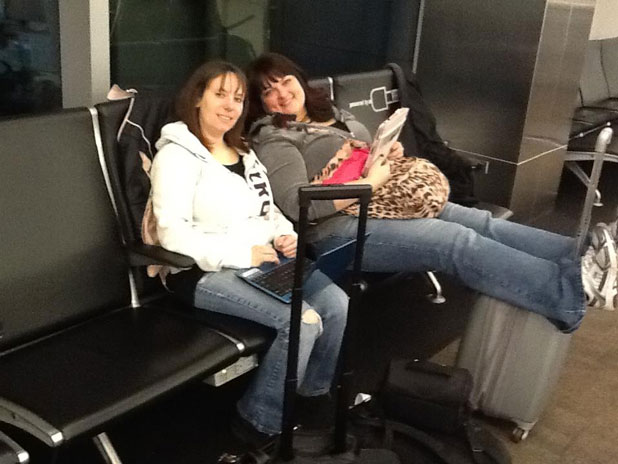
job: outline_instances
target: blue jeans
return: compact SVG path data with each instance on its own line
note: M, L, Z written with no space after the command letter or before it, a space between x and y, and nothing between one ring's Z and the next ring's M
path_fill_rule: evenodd
M402 220L368 219L367 230L371 234L366 241L363 262L363 270L375 272L411 272L433 270L442 271L459 279L467 286L480 292L547 317L563 331L569 333L578 327L585 313L585 299L582 282L580 257L576 255L574 239L538 229L499 219L494 219L489 212L448 203L438 218ZM357 219L351 216L339 215L318 224L312 232L313 240L319 241L331 237L355 237Z
M237 404L239 414L261 432L272 435L281 432L284 380L286 371L288 340L290 321L290 305L281 302L254 288L237 277L234 270L225 269L218 272L206 272L196 285L194 295L189 296L196 307L251 320L276 330L276 337L262 358L260 366L247 390ZM330 389L335 372L347 317L348 298L345 292L319 271L314 271L304 285L303 317L309 309L313 309L322 321L309 323L303 318L301 326L298 367L298 393L305 396L315 396L327 393ZM187 295L178 295L186 300Z

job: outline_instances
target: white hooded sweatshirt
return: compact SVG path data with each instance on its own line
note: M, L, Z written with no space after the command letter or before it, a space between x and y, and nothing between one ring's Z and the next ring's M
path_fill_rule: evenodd
M218 162L182 122L175 122L164 126L156 146L159 151L155 157L151 171L153 209L157 224L157 233L162 246L168 250L184 254L193 258L203 271L219 271L222 267L233 268L245 268L251 266L251 247L268 244L281 235L294 234L293 226L275 206L264 166L258 160L253 151L240 154L245 168L245 180Z

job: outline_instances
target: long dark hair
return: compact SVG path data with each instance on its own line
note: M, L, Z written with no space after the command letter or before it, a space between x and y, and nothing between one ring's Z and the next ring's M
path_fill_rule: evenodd
M208 141L204 139L200 126L199 115L199 110L196 105L202 97L205 90L214 79L221 76L232 75L236 76L242 87L245 99L242 113L234 127L224 134L223 138L227 145L244 152L248 150L247 145L242 136L244 128L244 123L247 113L247 79L243 72L233 64L222 61L211 61L203 64L193 72L180 91L176 99L175 106L176 115L188 128L207 148L211 148Z
M310 87L305 73L296 63L284 56L276 53L270 52L262 55L253 61L246 70L249 84L249 109L248 124L252 123L267 113L264 109L261 97L263 90L267 87L267 83L276 81L287 75L293 75L299 82L305 93L305 107L308 115L313 121L320 122L328 121L334 117L332 104L326 91L322 89Z

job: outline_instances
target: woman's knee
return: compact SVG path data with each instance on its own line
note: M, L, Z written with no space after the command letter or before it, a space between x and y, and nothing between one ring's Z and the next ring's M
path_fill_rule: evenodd
M325 323L332 319L345 319L347 317L348 295L338 286L324 276L322 276L322 288L308 297L307 301Z
M338 325L345 325L347 318L347 314L349 301L349 297L344 291L337 287L328 300L326 304L324 304L317 310L321 318L327 326Z
M304 311L301 318L302 324L304 326L304 330L313 334L315 338L319 337L323 332L323 323L322 319L318 313L314 309L310 308ZM303 328L300 329L303 330Z
M467 207L456 204L448 203L439 218L445 221L450 222L457 223L463 226L475 229L479 232L484 232L488 230L491 224L494 219L489 211L472 207Z
M302 321L307 324L320 324L321 322L321 318L318 313L314 310L312 309L308 309L303 313L302 317Z

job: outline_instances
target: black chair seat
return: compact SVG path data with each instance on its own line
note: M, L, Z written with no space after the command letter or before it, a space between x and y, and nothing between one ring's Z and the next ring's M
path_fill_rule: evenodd
M254 322L248 320L211 311L204 310L183 304L169 294L148 302L144 304L144 308L160 308L185 315L193 320L202 322L237 341L241 342L244 346L244 350L241 355L246 355L265 351L272 341L276 334L275 330Z
M585 106L588 108L601 109L614 112L618 112L618 98L606 98L608 99L601 100L596 102L590 103Z
M601 129L592 132L582 137L577 137L570 140L568 147L568 151L575 152L594 152L597 138ZM609 154L618 155L618 138L614 137L610 143L607 148L607 153Z
M611 122L618 119L618 112L599 108L581 107L576 109L573 117L573 121L577 121L587 123L593 126L600 126L608 122Z
M570 134L570 138L572 139L581 135L581 134L595 129L595 127L590 123L585 122L581 121L577 121L573 120L571 126Z
M236 345L223 335L206 326L174 314L153 308L119 310L43 339L1 356L0 414L15 413L18 419L31 424L24 427L51 447L84 433L99 430L106 423L193 379L202 378L234 362L240 356Z

